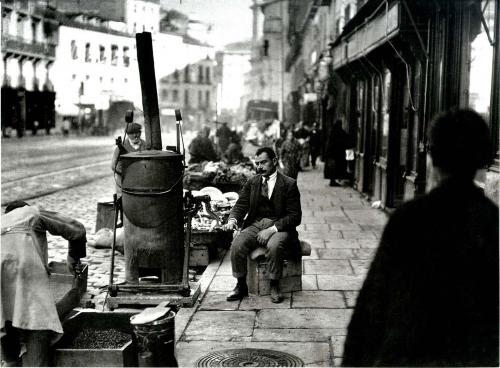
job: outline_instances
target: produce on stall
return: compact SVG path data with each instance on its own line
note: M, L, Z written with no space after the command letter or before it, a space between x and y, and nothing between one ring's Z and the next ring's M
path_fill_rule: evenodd
M212 161L199 164L195 164L191 165L187 168L184 180L184 187L188 189L197 190L209 186L213 186L219 189L223 192L234 191L238 191L241 187L249 178L255 174L254 164L251 162L229 165L223 162L210 162Z

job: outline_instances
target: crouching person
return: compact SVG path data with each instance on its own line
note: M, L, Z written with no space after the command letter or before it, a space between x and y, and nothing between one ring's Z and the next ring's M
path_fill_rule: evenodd
M279 287L279 281L282 276L284 257L288 254L293 253L298 254L300 247L296 227L300 224L302 216L299 191L295 180L282 174L277 171L278 160L274 151L269 147L257 149L255 162L258 174L249 179L245 184L240 193L240 197L231 211L227 223L223 228L227 230L234 230L242 223L242 230L233 241L231 249L232 274L237 280L237 284L233 291L228 295L227 300L232 301L239 300L248 295L248 289L246 281L247 269L247 258L250 252L260 246L265 246L268 262L267 266L271 284L270 290L271 302L278 303L284 299Z
M20 201L16 201L7 206L4 214L1 218L1 331L2 365L16 364L21 354L23 366L48 366L48 356L50 344L58 340L62 335L63 331L59 316L67 313L63 305L56 305L49 284L47 231L53 235L58 235L69 241L67 260L69 271L73 273L80 259L86 256L86 230L80 222Z

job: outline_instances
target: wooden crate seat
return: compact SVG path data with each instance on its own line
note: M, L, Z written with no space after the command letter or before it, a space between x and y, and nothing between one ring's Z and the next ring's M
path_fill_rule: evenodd
M265 255L266 251L266 247L259 247L250 253L248 260L248 269L247 282L250 293L261 296L270 294L270 281L267 275L267 264ZM282 292L298 291L302 290L302 256L309 256L311 253L311 247L309 243L300 240L301 252L301 257L286 258L284 262L282 278L280 280L280 288Z

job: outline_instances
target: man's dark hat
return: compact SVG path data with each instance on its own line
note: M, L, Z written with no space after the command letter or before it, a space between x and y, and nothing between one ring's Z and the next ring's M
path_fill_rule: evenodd
M142 131L142 127L140 124L136 123L130 123L127 128L127 134L139 133Z

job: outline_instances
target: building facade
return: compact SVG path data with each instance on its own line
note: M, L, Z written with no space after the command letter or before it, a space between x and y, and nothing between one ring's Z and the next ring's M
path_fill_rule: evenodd
M23 136L28 128L35 133L39 129L45 129L48 133L55 123L54 99L55 95L51 72L56 56L56 51L58 40L58 28L59 24L56 18L55 11L46 1L2 1L1 5L2 13L2 87L1 91L2 107L1 125L3 136L10 136L11 131L15 131L19 137Z
M334 120L342 119L346 130L355 138L356 165L354 186L374 201L379 201L385 207L396 207L403 201L424 193L432 184L430 178L426 134L429 122L435 114L454 107L473 108L483 115L490 126L496 152L498 152L499 90L499 46L498 1L450 1L430 2L417 0L319 1L297 2L290 9L290 29L289 38L291 50L288 56L287 67L292 73L296 89L299 99L306 99L307 93L315 93L317 101L315 117L327 132ZM476 180L498 201L498 160L494 165L481 173ZM299 31L313 28L317 21L318 29L313 38L306 41L308 33ZM316 50L306 51L312 45L318 45L316 57L312 57ZM320 19L322 13L327 17L323 23Z

